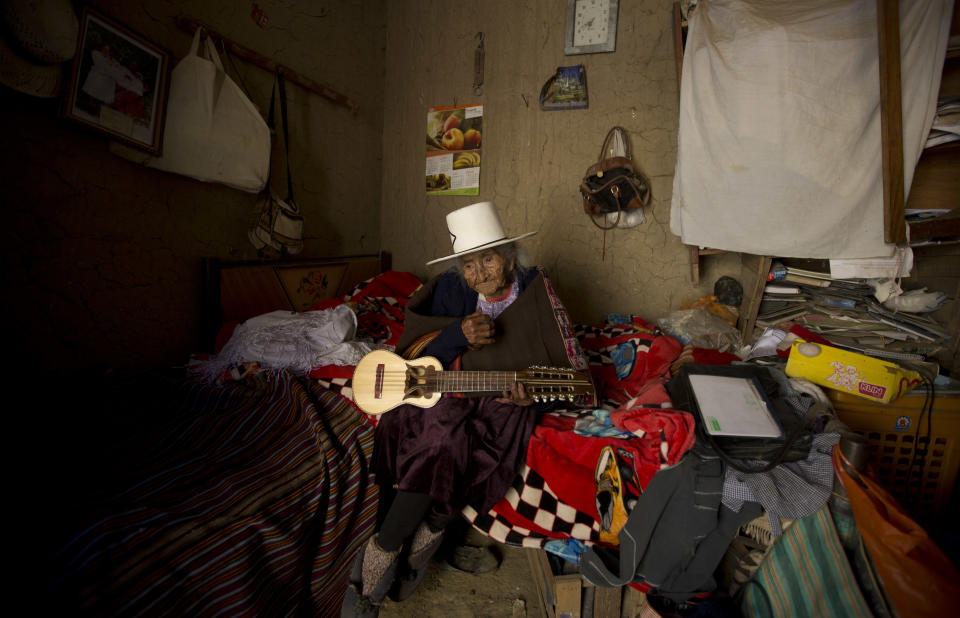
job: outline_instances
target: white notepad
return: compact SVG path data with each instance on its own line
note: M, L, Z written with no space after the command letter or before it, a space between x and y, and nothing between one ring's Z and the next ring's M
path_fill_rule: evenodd
M688 377L707 431L713 436L729 436L771 438L783 438L782 430L772 413L769 403L761 391L755 379L749 378L709 375L691 374Z

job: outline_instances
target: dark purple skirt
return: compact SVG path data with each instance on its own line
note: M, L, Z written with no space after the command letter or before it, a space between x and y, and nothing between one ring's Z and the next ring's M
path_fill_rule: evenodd
M449 516L468 504L482 514L489 510L508 490L517 471L524 461L527 445L537 421L538 413L535 406L522 407L498 402L493 397L473 398L444 397L433 407L425 409L406 404L386 413L380 418L375 435L374 459L377 482L382 488L393 487L405 491L429 494L434 501L433 515Z

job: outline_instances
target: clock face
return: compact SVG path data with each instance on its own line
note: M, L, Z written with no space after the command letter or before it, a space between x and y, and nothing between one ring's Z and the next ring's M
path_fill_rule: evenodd
M575 6L575 14L573 32L573 43L576 47L607 43L609 26L610 0L577 0Z

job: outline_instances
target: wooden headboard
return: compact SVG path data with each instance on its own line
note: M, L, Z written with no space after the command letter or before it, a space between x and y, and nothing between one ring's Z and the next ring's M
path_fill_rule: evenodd
M320 301L343 296L359 283L389 269L389 254L381 254L271 261L225 262L215 258L204 258L202 266L203 279L202 344L204 350L213 351L216 336L222 324L234 321L242 321L260 314L282 309L300 311L308 309Z

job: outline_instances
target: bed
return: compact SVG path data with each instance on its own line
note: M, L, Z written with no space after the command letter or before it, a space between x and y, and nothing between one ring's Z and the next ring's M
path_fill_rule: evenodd
M370 466L376 418L365 415L352 403L352 365L318 364L306 371L266 370L253 358L218 368L214 379L199 369L222 357L239 330L271 311L300 316L343 310L355 317L355 340L390 347L400 338L406 302L421 283L412 274L393 271L381 255L297 262L238 264L205 263L204 343L185 369L141 377L117 389L114 406L106 406L115 437L96 471L65 496L72 501L71 518L55 538L48 598L59 612L74 615L215 615L337 615L353 559L375 527L378 493ZM543 549L574 562L592 547L617 548L616 522L627 515L598 500L598 463L606 457L620 469L626 489L639 496L659 471L675 466L694 445L692 415L672 408L665 386L671 365L681 356L682 345L636 315L611 316L606 323L575 326L576 337L604 408L560 409L543 416L531 440L524 463L507 495L485 514L465 509L463 515L478 530L501 544Z
M310 376L290 371L256 371L255 362L239 368L213 382L194 370L236 324L268 310L304 310L316 305L341 303L356 285L387 269L382 255L294 262L229 264L206 261L203 266L205 284L204 343L185 368L126 372L77 381L69 390L72 400L98 406L100 413L62 424L62 434L49 465L59 488L36 508L48 514L49 569L44 600L60 615L333 615L340 606L351 560L374 528L378 494L369 465L373 444L373 427L348 400ZM377 318L358 307L371 335L388 341L393 333L377 329Z

